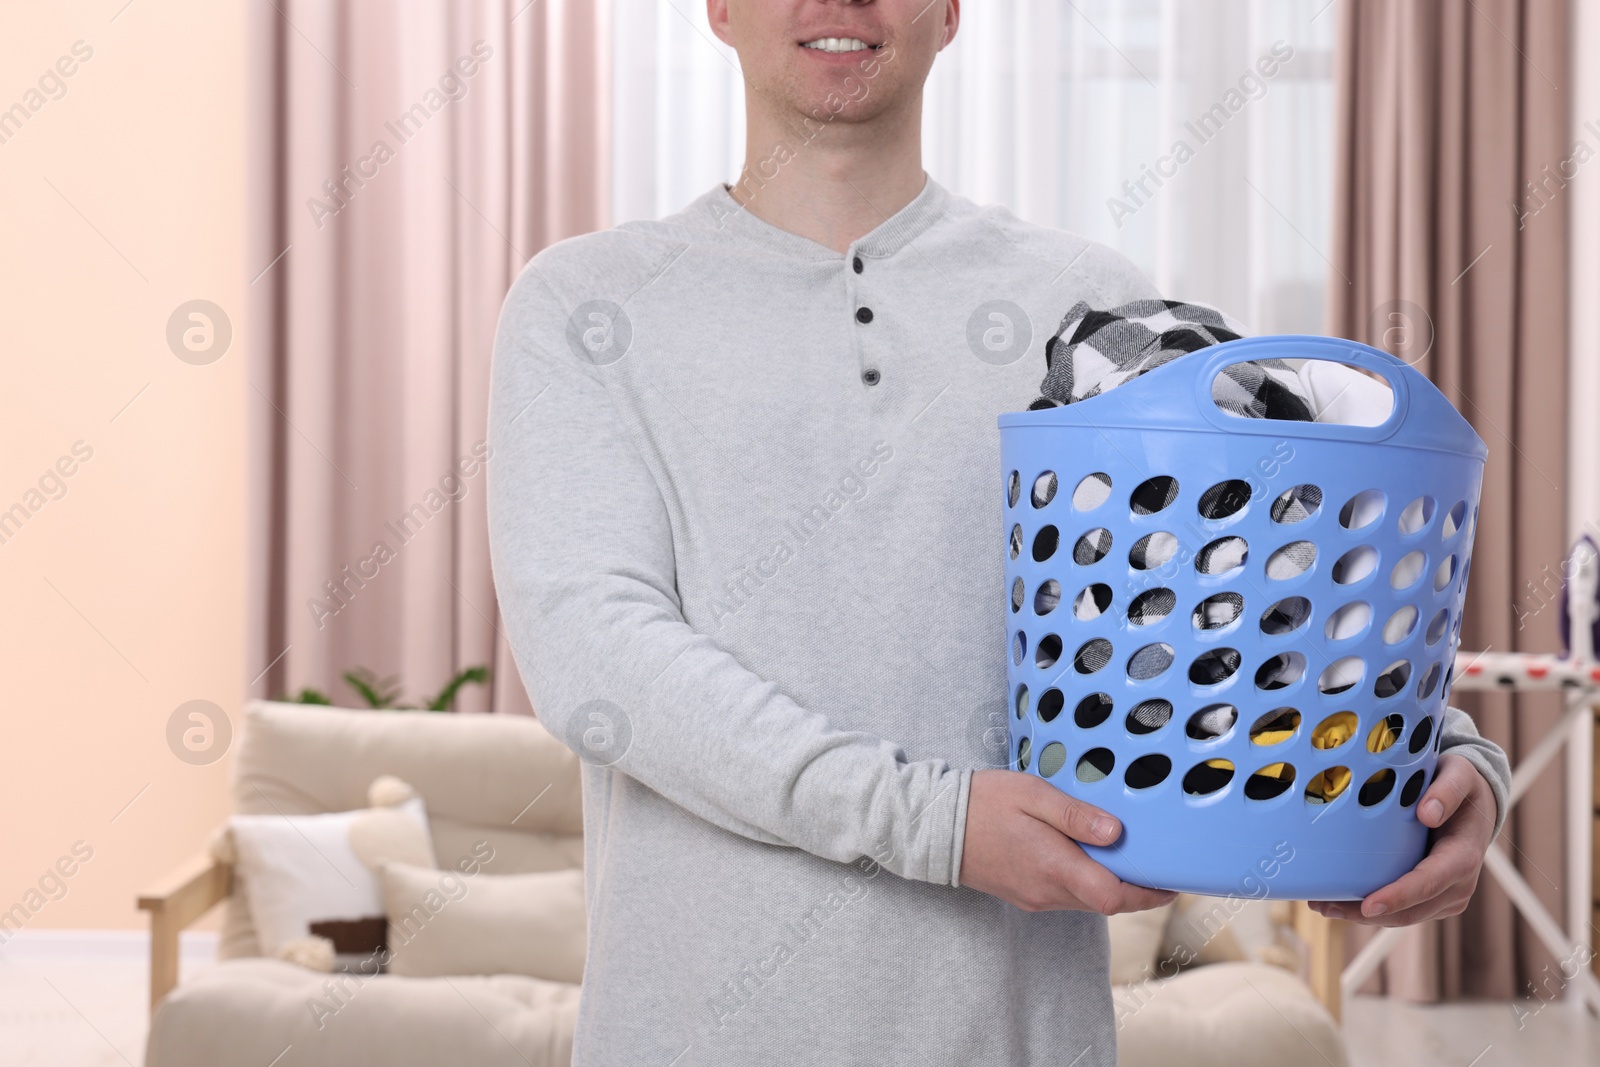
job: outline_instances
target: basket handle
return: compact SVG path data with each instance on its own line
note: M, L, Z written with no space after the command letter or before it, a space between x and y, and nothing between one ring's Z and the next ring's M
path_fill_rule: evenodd
M1392 389L1392 409L1384 421L1374 426L1293 421L1295 435L1333 440L1376 441L1388 438L1402 426L1411 407L1411 377L1421 374L1397 357L1363 344L1345 339L1306 335L1277 335L1239 339L1214 346L1196 371L1193 398L1200 416L1228 433L1274 434L1283 432L1273 427L1288 420L1243 418L1225 413L1212 398L1212 382L1225 367L1258 359L1313 359L1356 367L1377 372Z

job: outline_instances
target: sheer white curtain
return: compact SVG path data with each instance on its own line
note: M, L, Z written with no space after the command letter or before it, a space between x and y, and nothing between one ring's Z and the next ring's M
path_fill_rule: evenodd
M1032 222L1075 231L1119 249L1139 264L1169 296L1215 302L1258 332L1321 332L1331 186L1333 107L1331 61L1336 22L1323 0L986 0L965 5L958 38L933 66L924 115L925 165L930 174L955 191L981 203L1001 203ZM741 83L735 54L713 38L698 0L611 0L616 10L614 218L657 217L675 210L718 181L736 177L743 151Z

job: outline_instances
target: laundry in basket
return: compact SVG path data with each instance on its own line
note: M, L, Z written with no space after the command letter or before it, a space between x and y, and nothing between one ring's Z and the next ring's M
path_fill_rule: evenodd
M1000 416L1007 594L1009 764L1117 815L1124 829L1116 843L1084 849L1125 882L1199 893L1294 899L1357 899L1412 869L1425 853L1428 829L1416 819L1415 804L1434 773L1468 573L1486 447L1428 379L1397 359L1359 343L1323 337L1279 336L1207 341L1081 399ZM1322 419L1337 408L1351 421L1310 421L1283 414L1305 400Z

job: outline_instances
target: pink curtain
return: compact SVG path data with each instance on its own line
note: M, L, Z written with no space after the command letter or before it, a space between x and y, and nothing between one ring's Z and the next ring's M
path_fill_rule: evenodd
M608 225L609 5L572 0L464 0L418 5L365 4L347 0L258 0L252 10L253 262L250 370L252 620L248 695L275 696L313 685L346 704L356 696L338 677L357 664L401 679L407 701L433 693L459 668L486 663L494 673L492 692L470 687L456 704L461 710L530 710L499 625L487 551L484 455L488 371L493 333L504 294L527 259L548 243Z
M1570 174L1568 4L1540 0L1343 0L1338 57L1338 151L1328 332L1384 347L1431 375L1489 445L1461 648L1552 652L1559 647L1557 610L1527 592L1566 556L1567 198L1561 173ZM1406 929L1386 963L1362 989L1422 1001L1472 997L1553 996L1542 985L1560 966L1516 919L1510 900L1486 874L1464 915ZM1563 769L1559 761L1519 802L1499 841L1547 908L1563 915ZM1516 762L1560 716L1558 694L1456 693L1451 696ZM1349 955L1374 934L1372 928L1349 926L1346 945Z

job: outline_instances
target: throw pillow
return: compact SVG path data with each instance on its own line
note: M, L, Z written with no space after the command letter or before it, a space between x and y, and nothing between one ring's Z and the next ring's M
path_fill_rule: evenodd
M428 841L426 808L421 798L405 786L406 799L393 809L369 809L310 815L236 815L231 818L225 847L233 853L263 955L290 959L318 969L357 964L381 945L386 925L383 897L378 879L360 857L372 840L406 842L398 847L426 863L432 863L431 845L419 853L415 840ZM312 952L305 941L320 937L329 940L329 953Z
M559 982L581 983L586 949L586 910L582 869L533 873L468 875L389 861L379 868L388 920L389 974L409 976L520 974Z

